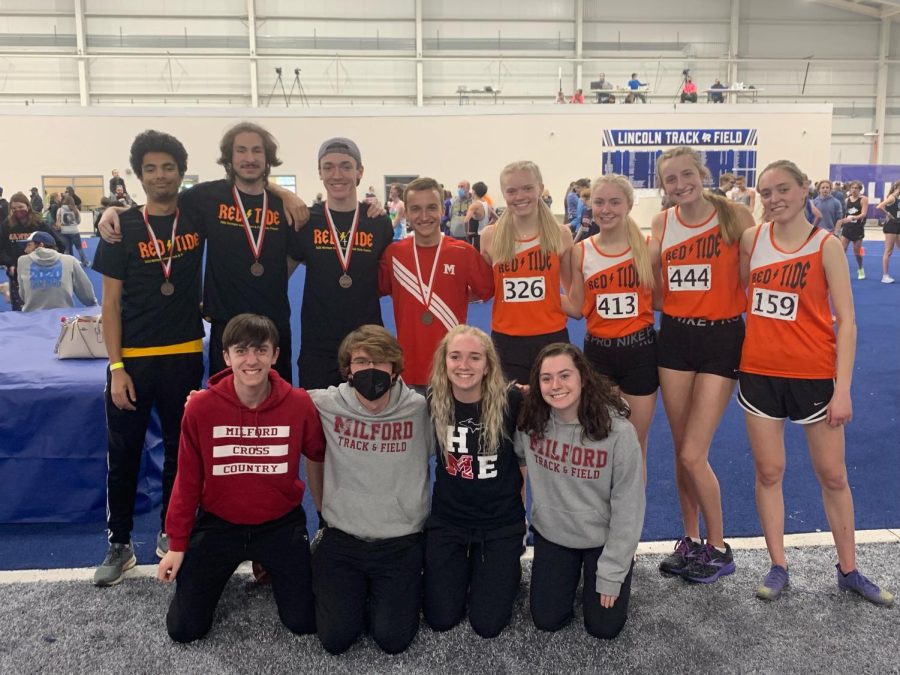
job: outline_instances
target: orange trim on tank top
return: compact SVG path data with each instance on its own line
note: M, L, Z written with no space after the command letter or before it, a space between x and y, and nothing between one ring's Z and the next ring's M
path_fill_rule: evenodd
M627 245L626 249L619 253L615 254L607 254L602 251L597 245L593 235L589 240L597 253L602 256L608 258L616 258L621 257L627 254L631 251L631 247Z
M769 221L769 235L770 243L776 251L786 255L793 255L801 250L816 236L819 228L810 226L812 230L804 242L794 250L790 251L783 249L777 245L774 236L774 221Z
M677 205L674 207L675 211L675 216L679 223L683 226L687 228L699 228L704 226L710 222L715 216L716 218L718 212L713 207L713 213L704 221L698 224L691 225L683 221L680 215L680 206Z

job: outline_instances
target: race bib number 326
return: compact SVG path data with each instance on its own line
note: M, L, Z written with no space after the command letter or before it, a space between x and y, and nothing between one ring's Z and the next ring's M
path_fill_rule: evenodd
M798 294L765 289L761 288L754 288L753 295L751 313L758 316L787 321L796 321L798 305Z
M543 276L530 277L508 278L503 279L503 299L507 302L529 302L540 301L544 299L546 293L545 286L546 282Z
M670 265L667 270L668 284L669 291L706 291L710 290L711 284L711 268L709 264L698 264L696 265Z

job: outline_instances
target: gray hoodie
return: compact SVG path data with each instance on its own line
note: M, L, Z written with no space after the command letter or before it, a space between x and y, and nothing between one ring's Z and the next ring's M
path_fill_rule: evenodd
M433 430L424 397L410 389L399 379L392 387L387 408L376 414L367 411L358 400L356 392L348 383L309 392L319 412L326 439L322 514L328 524L361 539L376 540L400 537L421 531L429 511L429 459L434 450Z
M24 303L23 311L27 312L42 309L69 308L74 306L73 291L84 306L96 305L97 301L91 282L79 263L72 256L60 253L52 248L38 247L32 253L19 257L17 267L20 295Z
M577 549L604 547L597 564L596 593L617 596L630 568L643 526L645 503L641 448L632 424L611 411L612 421L610 435L601 441L584 439L580 422L563 423L552 411L544 438L534 441L523 431L516 431L515 452L525 458L533 497L531 516L532 526L546 539L561 546Z

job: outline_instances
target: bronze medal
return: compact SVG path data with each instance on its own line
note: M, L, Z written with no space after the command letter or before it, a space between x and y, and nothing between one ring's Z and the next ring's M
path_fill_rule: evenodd
M261 277L264 273L264 266L257 261L251 265L250 270L251 274L256 277Z
M347 289L352 286L352 279L349 275L345 273L339 277L338 283L342 288Z
M175 288L173 284L167 280L161 285L160 290L163 296L170 296L174 294Z
M430 311L426 310L423 314L421 318L421 323L427 326L432 324L434 319L433 315Z

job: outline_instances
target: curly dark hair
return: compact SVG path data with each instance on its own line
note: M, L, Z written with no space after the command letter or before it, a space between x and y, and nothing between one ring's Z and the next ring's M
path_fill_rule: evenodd
M266 160L266 168L263 179L268 180L271 168L279 166L283 163L277 156L278 145L273 135L261 126L254 123L245 121L234 126L225 133L220 142L220 156L216 162L224 167L229 180L234 180L234 172L232 164L234 143L236 136L242 133L255 133L259 135L263 143Z
M570 343L554 343L543 348L532 367L529 379L530 390L525 396L518 420L518 428L536 439L543 438L550 416L551 407L543 400L540 385L541 366L546 359L554 356L567 355L571 358L581 377L582 389L578 410L578 418L583 430L583 438L599 441L608 437L611 429L611 411L628 418L630 410L624 400L619 396L610 380L596 372L579 349Z
M130 150L130 165L137 178L142 179L142 166L144 157L147 153L154 152L166 153L172 156L178 166L179 174L183 176L186 172L188 154L182 143L172 135L154 130L146 130L135 137Z

